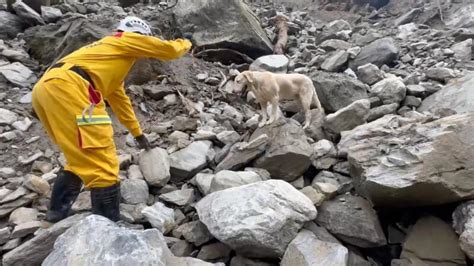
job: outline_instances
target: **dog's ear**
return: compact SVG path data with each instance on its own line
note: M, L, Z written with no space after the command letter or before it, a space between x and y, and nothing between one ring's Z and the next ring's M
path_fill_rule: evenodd
M242 73L249 83L250 84L254 84L253 76L251 72L247 71L246 71L242 72Z

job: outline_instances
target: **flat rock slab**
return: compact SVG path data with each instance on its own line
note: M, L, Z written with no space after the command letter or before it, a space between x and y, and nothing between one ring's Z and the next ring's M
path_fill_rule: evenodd
M190 145L183 149L171 154L169 157L170 161L170 169L172 180L177 182L185 180L190 178L200 171L205 168L208 162L208 155L212 147L212 142L208 141L197 141L190 144Z

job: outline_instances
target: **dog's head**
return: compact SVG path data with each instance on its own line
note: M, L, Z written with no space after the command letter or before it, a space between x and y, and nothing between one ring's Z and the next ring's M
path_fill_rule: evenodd
M253 76L251 72L249 71L244 71L235 77L234 83L235 85L233 91L235 93L239 93L244 94L247 86L253 86L254 82Z

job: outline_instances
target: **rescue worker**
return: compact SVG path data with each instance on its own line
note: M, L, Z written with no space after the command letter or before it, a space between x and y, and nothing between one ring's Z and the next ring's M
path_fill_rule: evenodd
M178 39L171 41L165 41L152 36L151 28L147 23L137 17L127 17L120 22L115 34L83 47L61 59L46 72L34 87L32 95L33 108L50 137L65 155L67 163L59 173L52 190L50 205L45 220L54 223L67 217L73 203L79 194L82 184L91 191L92 212L106 217L113 221L119 221L120 187L118 177L119 165L114 142L111 120L106 111L106 100L120 121L135 138L140 149L150 149L150 144L143 134L132 107L130 100L124 91L124 80L137 59L142 58L154 58L162 60L170 60L179 58L189 51L192 45L188 39Z

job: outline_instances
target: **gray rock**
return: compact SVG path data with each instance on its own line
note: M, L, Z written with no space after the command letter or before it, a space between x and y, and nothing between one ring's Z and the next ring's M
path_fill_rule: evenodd
M425 98L428 94L428 92L426 88L424 86L420 85L415 85L411 84L413 85L407 85L407 95L412 95L412 96Z
M31 208L21 207L12 212L9 219L9 224L14 225L19 225L25 223L36 221L38 221L38 216L39 212L35 209Z
M3 252L7 252L16 248L21 245L21 239L19 238L15 238L17 239L12 239L10 240L2 246L2 250Z
M161 100L166 96L170 94L174 94L175 92L176 91L172 88L168 86L162 84L159 84L155 85L148 85L143 87L143 92L155 100Z
M175 217L173 209L166 207L162 202L156 202L153 206L147 207L142 210L142 213L150 224L164 234L166 234L173 230L175 226Z
M18 187L16 190L11 193L10 193L0 201L0 204L3 204L7 202L13 201L22 197L28 194L28 190L23 187Z
M194 250L194 249L193 245L188 242L184 240L179 240L179 241L172 245L170 249L170 250L173 254L174 255L178 257L186 257L191 255Z
M345 176L340 174L327 171L320 171L315 177L310 184L319 191L325 194L327 198L332 198L336 193L342 194L348 192L353 188L351 179Z
M169 156L171 169L170 167L171 176L173 180L177 182L185 180L190 178L200 171L206 167L208 161L207 158L208 153L212 150L212 142L208 141L196 141L191 144L185 148L174 153Z
M409 96L411 95L407 96L403 102L403 105L412 108L416 108L420 106L422 102L423 101L419 98L414 96Z
M308 186L303 188L299 191L302 193L311 200L312 203L316 206L320 206L322 203L326 198L326 196L322 193L310 186Z
M203 260L207 261L220 259L224 259L229 257L231 252L231 249L225 245L221 243L214 243L207 245L203 246L198 254L197 258Z
M0 108L0 125L10 125L14 123L17 119L17 117L16 113L13 112L6 109Z
M265 169L271 174L272 178L282 179L288 181L292 181L301 176L309 167L311 163L310 159L311 151L312 153L311 147L307 141L303 129L294 120L290 119L287 122L281 119L275 123L257 129L251 136L251 140L253 140L264 134L268 136L268 138L272 140L267 146L266 150L262 157L258 158L255 162L255 167Z
M454 12L451 13L446 20L445 24L453 28L470 28L474 26L474 4L463 4L465 5L460 5L458 9Z
M145 222L145 217L142 212L145 207L148 207L144 204L138 204L134 205L128 204L122 204L124 203L120 204L120 209L121 219L129 223L140 223Z
M455 230L459 235L459 244L464 253L472 260L474 257L474 201L469 201L464 203L463 203L456 208L453 214L453 226Z
M398 58L399 50L392 38L385 38L379 39L363 47L362 47L361 51L355 59L349 63L350 68L356 70L360 66L371 63L379 67L385 64L388 65Z
M372 85L380 81L384 78L384 74L383 73L376 65L370 63L358 67L357 69L357 73L358 79L365 83L369 85Z
M430 216L419 219L415 225L411 229L403 246L403 249L400 258L409 260L410 261L417 261L421 264L436 265L465 265L466 263L465 257L458 244L458 239L455 233L449 224L436 217Z
M33 72L30 69L19 62L13 62L15 63L0 66L0 72L8 81L17 86L24 87L29 87L34 83L35 83L37 79Z
M230 266L275 266L279 264L276 264L265 262L258 260L246 258L238 255L234 257L233 257L230 263Z
M192 203L195 201L194 190L192 189L180 189L182 190L178 190L160 195L159 198L164 201L180 206L184 206Z
M2 202L0 205L0 218L2 218L7 217L10 213L19 208L25 206L32 203L33 200L37 198L38 195L35 193L24 194L18 197L18 191L19 191L25 188L21 187L15 191L9 194L3 199L2 198ZM13 200L9 200L13 198L16 198Z
M306 230L302 230L289 245L283 257L280 266L307 265L321 266L330 265L335 265L346 266L348 259L348 249L338 243L326 242L317 239L311 231Z
M28 222L20 224L16 226L15 227L11 235L11 238L21 238L34 233L35 232L41 227L42 223L39 221L30 221L32 222Z
M368 99L367 90L368 86L359 81L344 74L336 73L330 73L319 71L315 71L310 74L317 92L318 97L324 109L328 112L334 112L347 106L357 100L364 99Z
M423 13L423 10L420 8L413 8L408 12L402 15L394 21L394 25L397 26L403 25L412 22L419 14Z
M272 53L272 45L265 32L261 27L259 22L256 17L252 12L249 6L241 2L231 2L224 0L207 0L199 3L192 1L181 1L174 7L174 14L176 21L176 28L186 28L190 25L195 25L193 29L193 38L197 47L230 48L254 58ZM229 51L222 56L229 56ZM213 32L212 37L207 33ZM219 21L219 23L214 22Z
M217 139L218 140L223 143L227 145L228 144L233 144L239 141L240 140L240 136L237 132L233 131L222 131L216 135Z
M326 115L326 121L324 126L330 133L337 134L343 131L350 130L366 122L367 120L370 108L370 101L367 99L361 99L343 108L332 114Z
M206 243L212 239L212 235L211 234L207 228L206 225L199 221L194 221L182 225L180 226L176 229L186 240L187 241L196 245L196 246L200 246Z
M249 142L241 142L237 143L231 147L228 153L220 163L219 163L214 171L218 172L222 170L236 170L244 166L259 156L264 153L266 147L269 141L268 135L262 135Z
M22 32L25 27L25 26L21 18L9 12L2 10L0 12L0 39L3 39L2 40L15 38L18 34Z
M25 178L23 185L30 190L44 196L47 195L50 190L50 186L48 182L44 179L35 175L26 175Z
M48 23L53 23L59 20L62 16L63 15L60 9L54 7L48 6L41 6L42 16L45 22Z
M79 214L67 218L53 225L47 229L43 230L31 239L25 242L13 250L3 255L3 265L40 265L52 250L55 240L69 228L87 216L87 214ZM96 235L92 238L99 239Z
M473 183L472 161L474 140L473 130L474 114L453 115L431 122L426 122L427 116L415 116L406 118L390 115L343 133L338 148L340 155L347 154L351 166L351 175L357 184L356 188L360 191L377 206L413 206L436 205L473 198L474 181Z
M386 115L390 114L394 114L396 113L399 106L399 104L397 103L391 103L393 104L389 104L376 107L370 110L369 113L367 120L369 122L371 122L380 118Z
M12 4L12 7L15 12L19 17L23 19L23 21L31 26L39 25L43 25L46 24L45 22L39 13L32 8L21 0L16 0L16 2Z
M91 205L91 195L90 191L84 191L80 193L75 201L72 206L72 210L75 212L80 212L87 211L91 210L92 206Z
M306 230L311 231L316 238L317 239L324 242L327 242L340 244L339 240L338 240L330 233L323 227L318 225L313 221L312 221L305 223L304 228L304 230Z
M334 39L347 39L346 34L345 36L344 32L351 32L352 29L350 25L347 21L343 20L335 20L328 23L323 27L323 31L318 34L316 40L317 38L317 43L315 44L319 44L327 40Z
M130 165L130 166L127 172L127 175L129 179L140 179L144 180L144 177L141 171L139 166L137 165Z
M59 237L54 245L54 249L48 256L43 263L43 265L66 265L72 261L81 265L191 265L201 266L213 265L196 259L175 257L170 251L167 246L163 236L157 229L141 230L132 230L125 228L121 228L111 221L101 216L93 215L86 218L69 229L64 234Z
M181 116L176 116L173 123L173 128L174 130L183 131L193 131L197 129L197 120L193 118Z
M6 243L10 238L11 233L11 229L9 227L5 227L1 229L0 230L0 245L2 245Z
M236 187L253 183L265 180L261 176L256 173L252 171L235 171L223 170L216 173L213 179L212 179L209 192L211 193L229 188Z
M404 99L406 95L406 87L402 80L396 77L387 78L378 82L371 87L370 91L371 95L375 96L381 99L384 105L385 104L400 103Z
M467 39L467 40L457 43L452 46L451 45L451 50L454 51L454 57L462 61L470 61L472 56L473 44L473 39Z
M426 76L431 79L442 82L447 82L447 81L456 77L454 71L451 69L443 67L435 67L427 70L425 73Z
M128 204L133 204L146 203L148 200L149 194L149 190L147 185L145 181L144 180L136 179L127 179L121 182L121 196L124 202Z
M345 41L336 39L331 39L325 41L319 45L320 47L321 48L327 51L346 50L350 48L351 48L351 44Z
M471 89L474 85L474 72L467 72L464 77L459 78L447 84L444 88L428 97L424 99L421 105L418 110L422 112L426 111L435 112L438 110L445 108L448 108L460 113L474 112L474 91Z
M16 173L15 169L14 169L10 167L4 167L0 168L0 177L5 178L7 178L14 177ZM2 111L1 110L0 108L0 114ZM5 110L4 108L3 110Z
M378 218L370 203L363 198L349 195L342 195L330 201L326 201L319 207L319 214L316 220L318 224L322 225L341 240L352 245L364 248L384 246L387 242Z
M338 162L336 149L333 143L329 141L324 139L319 141L313 145L313 152L311 156L312 165L317 169L328 169Z
M157 147L149 151L142 151L140 154L139 163L140 169L145 179L149 185L161 187L165 185L169 180L171 176L170 173L170 160L167 152L163 149Z
M195 176L196 183L199 190L203 195L206 195L210 193L211 189L211 184L215 174L199 173Z
M347 62L349 58L349 54L345 51L340 50L342 51L333 52L335 53L333 54L326 59L321 66L321 69L331 72L338 72L342 70Z
M265 56L262 56L257 59L250 65L249 70L254 71L267 71L275 73L287 73L288 70L289 60L285 55L269 55Z
M250 257L264 257L275 258L284 254L286 247L297 234L304 222L314 219L317 213L313 203L303 194L299 192L288 183L280 180L268 180L212 193L207 196L197 203L196 208L201 221L205 224L213 236L240 254ZM265 211L271 204L273 212ZM260 215L255 216L256 212Z

